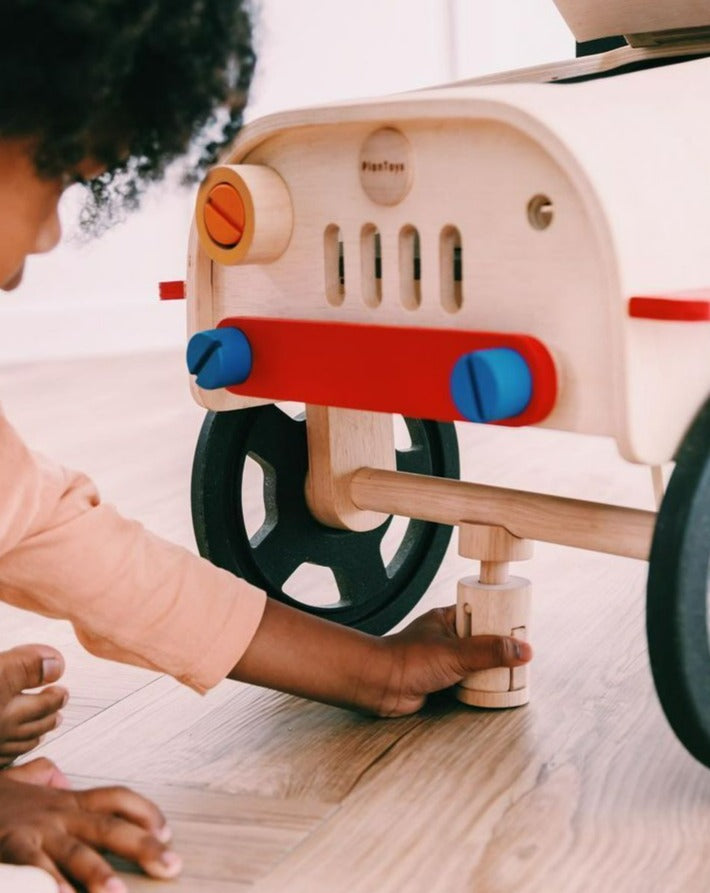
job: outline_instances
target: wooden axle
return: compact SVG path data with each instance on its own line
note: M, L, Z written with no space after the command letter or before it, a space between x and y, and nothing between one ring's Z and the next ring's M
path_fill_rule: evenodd
M592 502L402 472L360 468L348 479L351 501L360 509L454 525L464 522L502 526L516 537L543 541L628 557L648 560L656 516L654 512Z

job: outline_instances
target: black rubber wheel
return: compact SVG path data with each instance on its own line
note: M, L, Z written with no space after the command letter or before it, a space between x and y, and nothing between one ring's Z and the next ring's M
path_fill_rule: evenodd
M681 742L696 759L710 768L710 650L708 640L708 579L710 550L710 400L696 418L684 440L676 458L676 465L660 509L654 533L649 565L647 596L647 630L650 662L658 695L669 722Z
M383 541L392 523L392 517L371 532L351 532L324 526L313 518L305 502L304 485L308 464L305 417L292 417L274 404L255 408L207 414L197 443L192 476L192 514L199 552L214 563L242 577L280 601L340 623L374 633L386 632L407 614L427 589L443 559L451 534L451 527L417 520L399 521L404 528L400 538L397 526L389 534L397 534L394 545L388 542L389 557L383 557ZM411 445L397 452L397 469L457 479L459 475L458 447L453 425L415 419L405 419ZM334 594L324 604L286 592L284 586L304 563L331 570ZM241 497L247 459L254 460L263 472L263 519L258 529L249 534Z

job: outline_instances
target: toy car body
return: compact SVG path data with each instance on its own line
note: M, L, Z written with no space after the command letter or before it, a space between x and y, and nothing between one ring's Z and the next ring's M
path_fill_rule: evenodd
M710 653L707 640L707 578L710 518L710 239L708 235L710 116L710 12L698 24L696 3L664 13L664 4L624 4L603 27L642 21L632 47L585 62L502 75L497 83L467 83L275 115L246 126L222 164L210 171L199 192L188 257L188 357L195 398L210 411L198 448L193 483L193 509L200 551L287 601L282 585L300 561L331 566L341 593L327 617L380 632L405 614L429 583L446 547L449 533L435 542L428 527L412 527L391 563L384 565L378 550L388 512L428 522L497 524L516 536L514 511L499 521L476 521L476 499L489 500L491 489L450 482L438 490L432 476L458 477L455 443L443 429L410 427L421 466L402 454L393 469L379 414L396 413L442 422L465 418L511 425L535 424L572 432L614 437L625 459L655 466L675 458L678 464L653 531L649 578L649 642L656 686L670 721L688 749L710 766ZM568 533L572 517L582 534L598 532L611 517L599 506L558 499L544 503L541 515L566 514L541 539L579 545ZM358 527L303 492L331 461L345 456L350 466L326 468L325 495L360 485L361 508L382 513ZM365 422L319 413L307 436L272 416L248 414L280 399L360 411ZM265 473L266 520L251 536L237 509L244 461L255 456ZM590 539L588 547L647 558L654 515L615 508L614 524L635 528L633 546L613 529L606 545ZM558 5L572 22L580 4L562 0ZM607 78L596 76L630 66L644 69ZM450 518L439 506L461 493ZM323 450L311 442L320 428L327 434ZM351 451L334 448L352 431ZM373 608L372 590L382 590L382 606ZM521 505L520 495L507 490L508 505Z
M518 84L448 87L375 101L273 116L246 129L227 161L243 172L263 166L281 178L291 208L278 208L288 233L267 263L243 262L215 262L194 238L188 291L192 332L214 328L225 319L250 317L523 334L538 338L554 358L558 384L555 405L539 424L564 430L614 436L627 459L656 465L671 459L686 429L710 390L709 257L706 219L710 201L710 176L704 176L710 132L706 97L710 88L710 62L703 60L582 84ZM195 392L208 408L236 408L248 404L249 380L230 395ZM253 229L275 230L268 199L253 185ZM374 199L378 179L395 183L383 200ZM367 357L368 374L377 376L378 357ZM651 296L656 302L638 302L633 316L631 299Z

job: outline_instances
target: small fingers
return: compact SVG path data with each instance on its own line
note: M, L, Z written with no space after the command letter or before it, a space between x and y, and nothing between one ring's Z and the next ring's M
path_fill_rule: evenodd
M475 671L503 667L514 667L523 665L532 659L532 649L529 643L512 637L487 635L460 638L458 648L461 667L464 674Z
M127 889L106 860L95 849L70 834L58 833L47 837L45 844L46 851L61 872L73 881L78 883L90 893L127 893Z
M154 803L141 795L127 788L120 786L114 786L81 791L77 795L82 806L91 812L100 813L109 813L120 817L139 826L153 834L159 841L166 842L172 837L164 816Z
M78 825L81 838L96 847L113 853L138 864L151 876L165 879L173 877L178 874L182 866L180 857L142 827L113 815L102 813L84 813Z

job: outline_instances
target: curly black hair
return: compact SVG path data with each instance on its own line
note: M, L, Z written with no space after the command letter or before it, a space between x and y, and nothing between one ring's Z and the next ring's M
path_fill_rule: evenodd
M49 177L70 173L79 162L90 157L106 167L106 173L87 184L91 195L83 214L83 225L97 230L110 223L127 208L136 207L147 185L162 177L168 164L189 150L184 179L197 179L239 130L256 59L252 44L252 7L245 0L0 0L0 33L4 37L0 59L0 137L27 137L33 141L38 172Z

